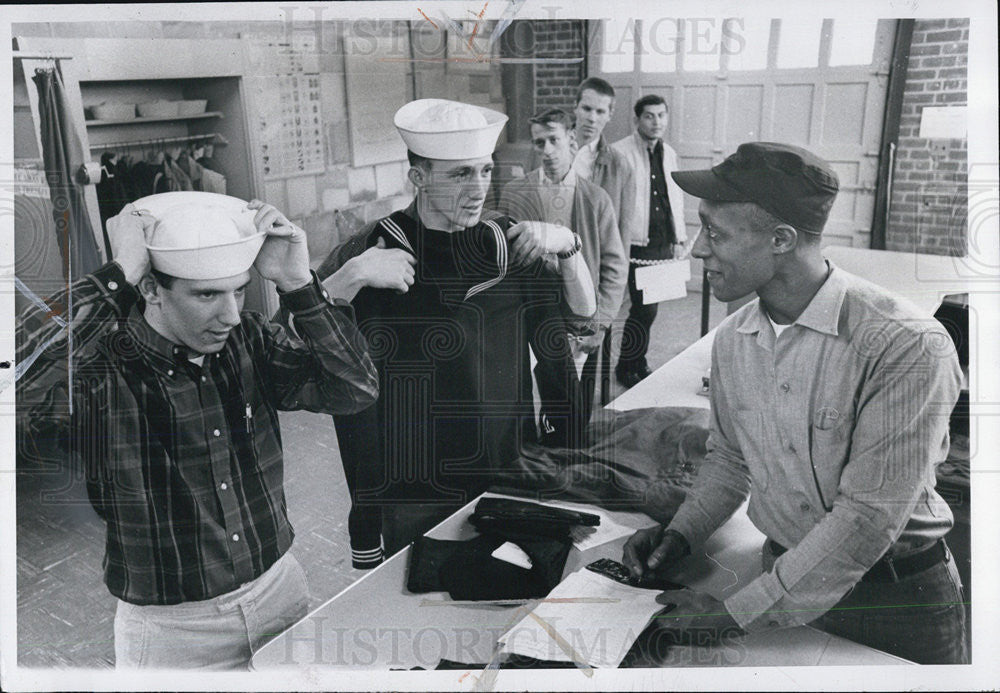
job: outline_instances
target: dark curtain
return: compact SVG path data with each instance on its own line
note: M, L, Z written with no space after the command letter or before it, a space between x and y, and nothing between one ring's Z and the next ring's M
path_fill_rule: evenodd
M85 205L83 187L75 183L74 174L85 160L82 146L74 128L72 116L66 101L65 91L58 71L53 68L37 69L33 79L38 90L39 100L39 115L44 164L49 185L57 237L62 257L64 276L71 281L95 270L102 264Z

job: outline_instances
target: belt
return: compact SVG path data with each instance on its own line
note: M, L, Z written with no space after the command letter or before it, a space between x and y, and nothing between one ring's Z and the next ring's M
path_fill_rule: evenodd
M925 570L949 559L950 553L944 539L939 539L934 543L920 552L901 558L895 558L885 555L865 573L861 580L865 582L897 582L909 576ZM773 540L768 539L769 550L776 557L785 553L787 549Z

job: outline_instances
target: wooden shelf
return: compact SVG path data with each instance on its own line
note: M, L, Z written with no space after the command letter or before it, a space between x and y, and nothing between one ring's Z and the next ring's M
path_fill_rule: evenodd
M141 124L205 119L212 118L223 118L223 113L216 111L212 111L193 115L177 116L147 117L137 117L132 119L118 120L86 120L84 124L88 127L93 127Z

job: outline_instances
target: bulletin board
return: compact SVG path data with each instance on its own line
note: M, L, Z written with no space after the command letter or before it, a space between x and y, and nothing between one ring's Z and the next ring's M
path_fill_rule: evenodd
M349 26L345 28L344 40L347 111L352 163L354 168L405 159L406 149L393 124L394 113L399 107L412 99L412 77L413 65L409 60L409 34L404 23L386 22L379 33L367 32L354 36Z
M314 34L295 34L289 39L263 35L243 34L241 38L248 39L248 57L253 75L247 80L255 107L251 121L258 134L255 156L257 165L265 180L317 173L325 171L323 119L321 104L321 83Z

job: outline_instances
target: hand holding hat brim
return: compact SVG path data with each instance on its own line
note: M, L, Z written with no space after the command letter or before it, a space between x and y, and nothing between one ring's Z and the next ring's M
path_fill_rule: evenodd
M293 224L275 207L258 200L253 200L246 207L250 210L255 210L254 224L257 230L266 236L253 265L264 278L274 281L278 288L283 291L291 291L307 285L311 280L309 265L307 238L304 230Z
M156 221L154 217L146 211L139 210L129 202L118 214L107 221L108 237L111 245L112 257L121 267L129 283L136 284L142 276L148 272L150 264L147 242Z

